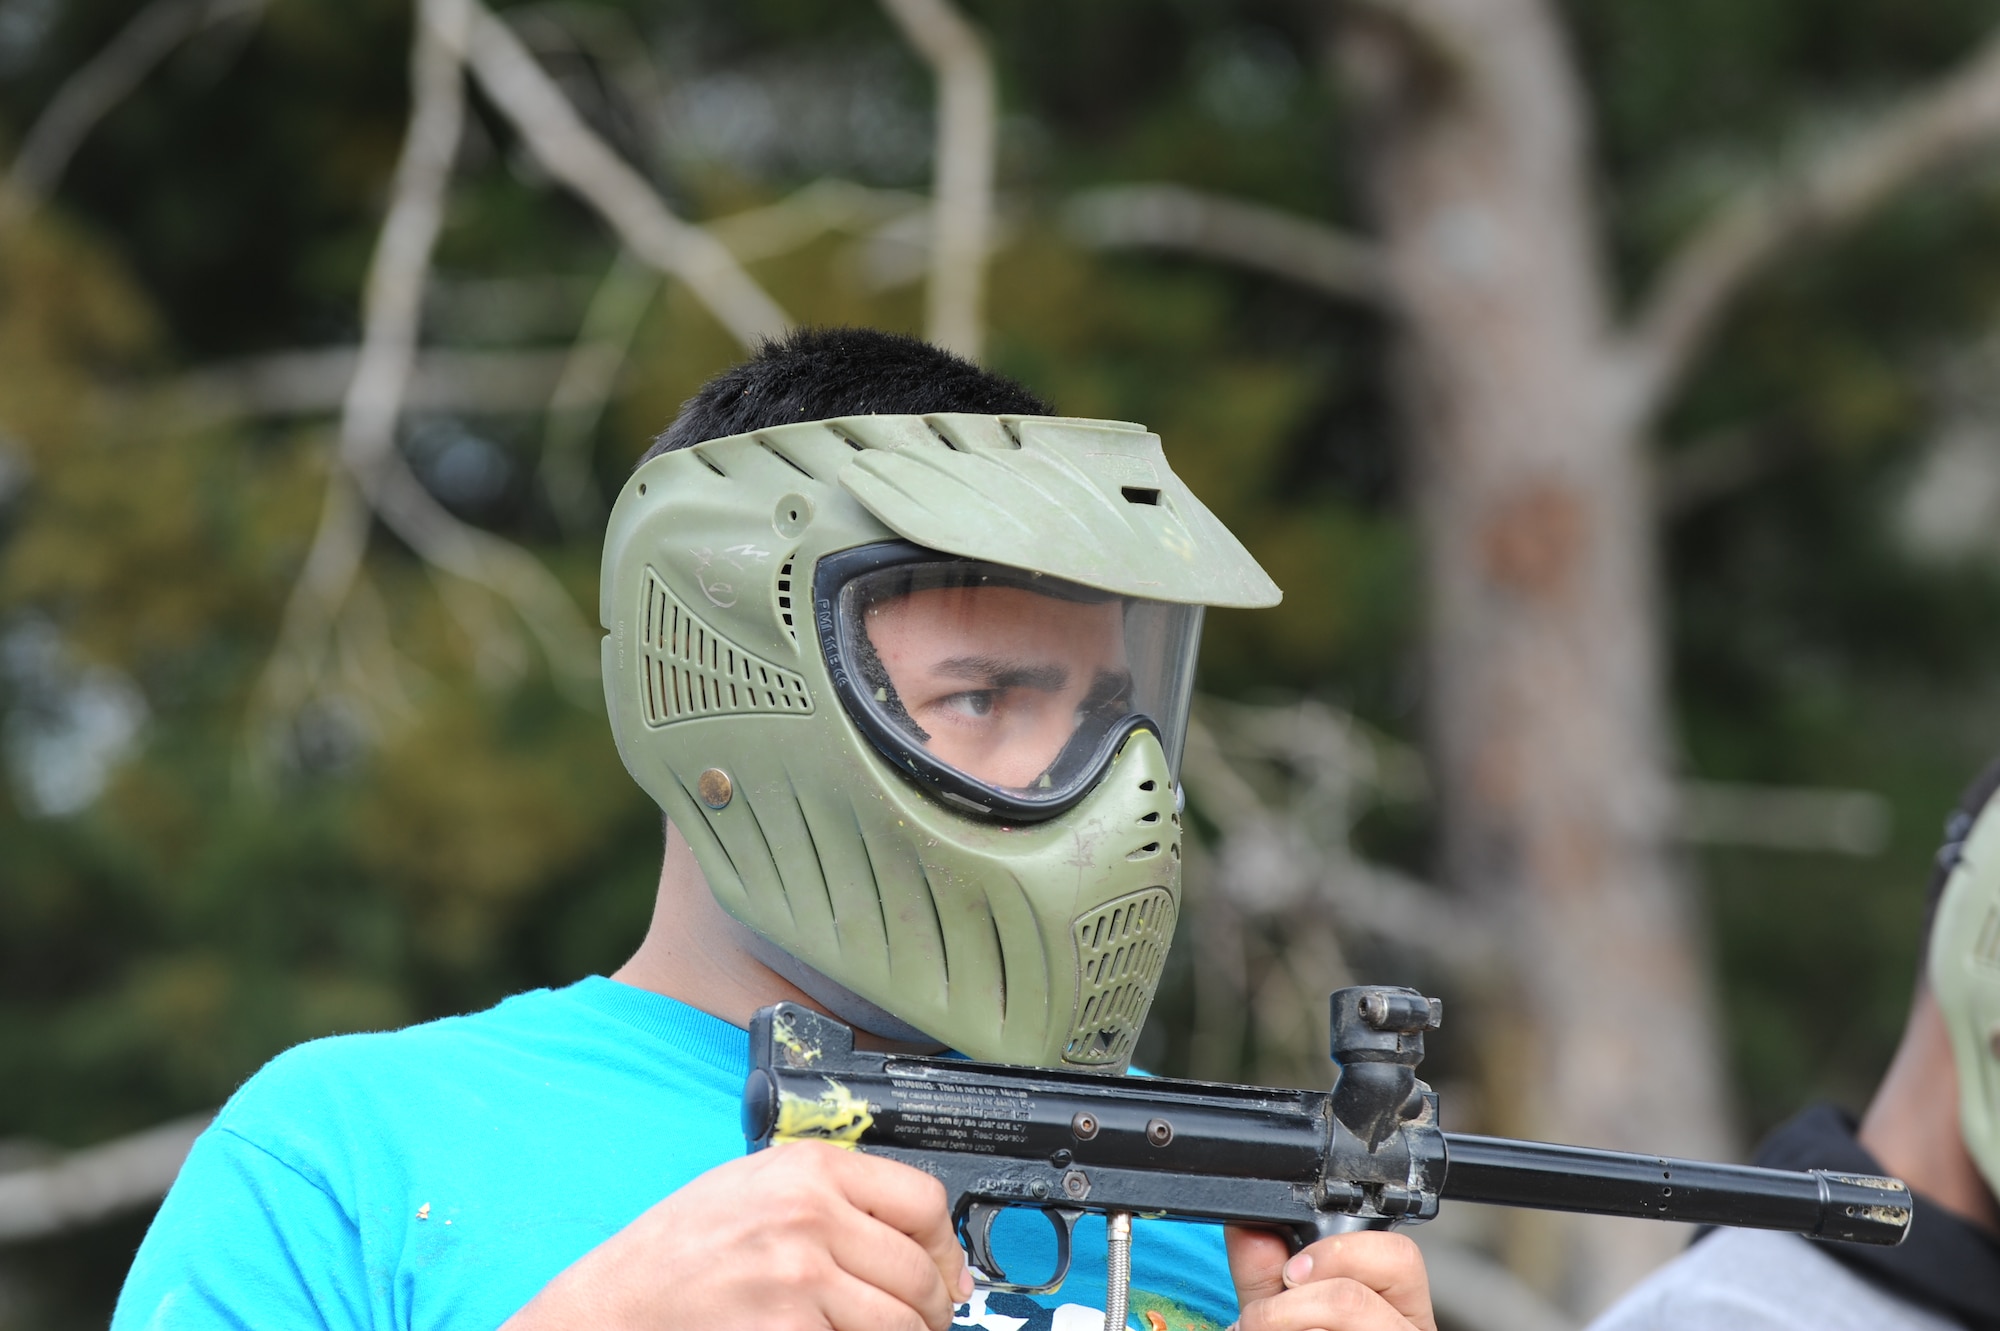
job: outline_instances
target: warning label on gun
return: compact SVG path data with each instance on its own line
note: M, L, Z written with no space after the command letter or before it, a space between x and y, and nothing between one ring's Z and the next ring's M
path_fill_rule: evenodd
M1026 1143L1031 1104L1029 1093L1008 1088L895 1077L891 1082L898 1099L882 1107L895 1115L894 1135L903 1143L925 1149L989 1152Z

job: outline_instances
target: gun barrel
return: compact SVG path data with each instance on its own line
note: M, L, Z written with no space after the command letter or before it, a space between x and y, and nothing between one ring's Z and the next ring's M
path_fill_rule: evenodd
M1912 1215L1910 1191L1896 1179L1816 1170L1799 1172L1714 1163L1447 1132L1447 1173L1441 1195L1452 1200L1797 1232L1818 1237L1884 1245L1901 1243Z

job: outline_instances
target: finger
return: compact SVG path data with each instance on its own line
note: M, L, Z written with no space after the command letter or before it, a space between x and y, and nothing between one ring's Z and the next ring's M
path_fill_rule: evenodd
M835 1175L849 1203L912 1239L928 1253L946 1289L959 1301L971 1294L972 1283L946 1207L947 1198L943 1186L932 1176L900 1163L858 1153L841 1153L844 1158L834 1163Z
M910 1237L871 1216L859 1215L833 1237L828 1247L838 1267L914 1310L930 1327L942 1329L950 1324L952 1308L970 1294L947 1286L931 1255Z
M842 1272L825 1281L820 1294L820 1311L827 1325L834 1331L944 1331L949 1325L949 1311L943 1324L928 1324L915 1310L875 1286Z
M1231 1226L1225 1228L1225 1240L1230 1270L1236 1289L1239 1306L1247 1306L1257 1300L1270 1297L1285 1290L1283 1268L1291 1253L1290 1244L1282 1233L1271 1229Z
M1431 1310L1427 1273L1420 1250L1408 1236L1394 1232L1366 1231L1329 1237L1313 1243L1286 1261L1282 1269L1285 1285L1294 1288L1349 1279L1380 1295L1390 1306L1419 1327L1431 1326Z
M1427 1273L1420 1250L1408 1236L1396 1232L1366 1231L1327 1237L1308 1246L1286 1262L1283 1270L1287 1286L1297 1286L1316 1280L1351 1278L1384 1294L1394 1304L1400 1295L1428 1298Z
M1240 1331L1413 1331L1435 1331L1428 1320L1418 1321L1407 1317L1378 1292L1355 1279L1338 1277L1298 1286L1243 1307L1239 1320Z

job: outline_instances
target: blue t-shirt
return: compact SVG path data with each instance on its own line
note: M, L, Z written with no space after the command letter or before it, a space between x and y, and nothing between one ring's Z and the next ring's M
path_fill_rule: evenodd
M745 1153L739 1113L749 1051L744 1030L658 994L596 976L564 989L520 994L490 1010L394 1032L336 1037L306 1044L277 1057L241 1088L198 1141L140 1248L116 1307L113 1331L226 1327L307 1331L492 1331L569 1265L695 1176ZM1236 1305L1217 1228L1143 1220L1135 1225L1133 1323L1141 1331L1195 1331L1233 1321ZM1078 1226L1072 1275L1058 1294L1038 1298L982 1292L957 1310L957 1323L995 1331L1101 1331L1103 1295L1103 1221L1093 1218ZM1021 1277L1037 1268L1033 1256L1014 1258L1003 1244L995 1256Z

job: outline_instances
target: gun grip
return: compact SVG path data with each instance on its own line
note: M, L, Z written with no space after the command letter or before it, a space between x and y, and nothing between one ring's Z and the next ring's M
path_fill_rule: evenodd
M1312 1222L1289 1226L1285 1232L1294 1253L1319 1239L1341 1234L1373 1230L1385 1230L1393 1228L1397 1222L1392 1217L1360 1216L1338 1212L1320 1212Z
M981 1279L979 1284L993 1291L1028 1294L1054 1293L1066 1279L1071 1263L1072 1239L1076 1224L1084 1213L1073 1208L1025 1207L1040 1212L1055 1231L1057 1245L1056 1268L1052 1278L1044 1284L1020 1284L1009 1281L992 1250L992 1227L1002 1212L1010 1208L1006 1204L976 1201L969 1204L958 1223L959 1237Z

